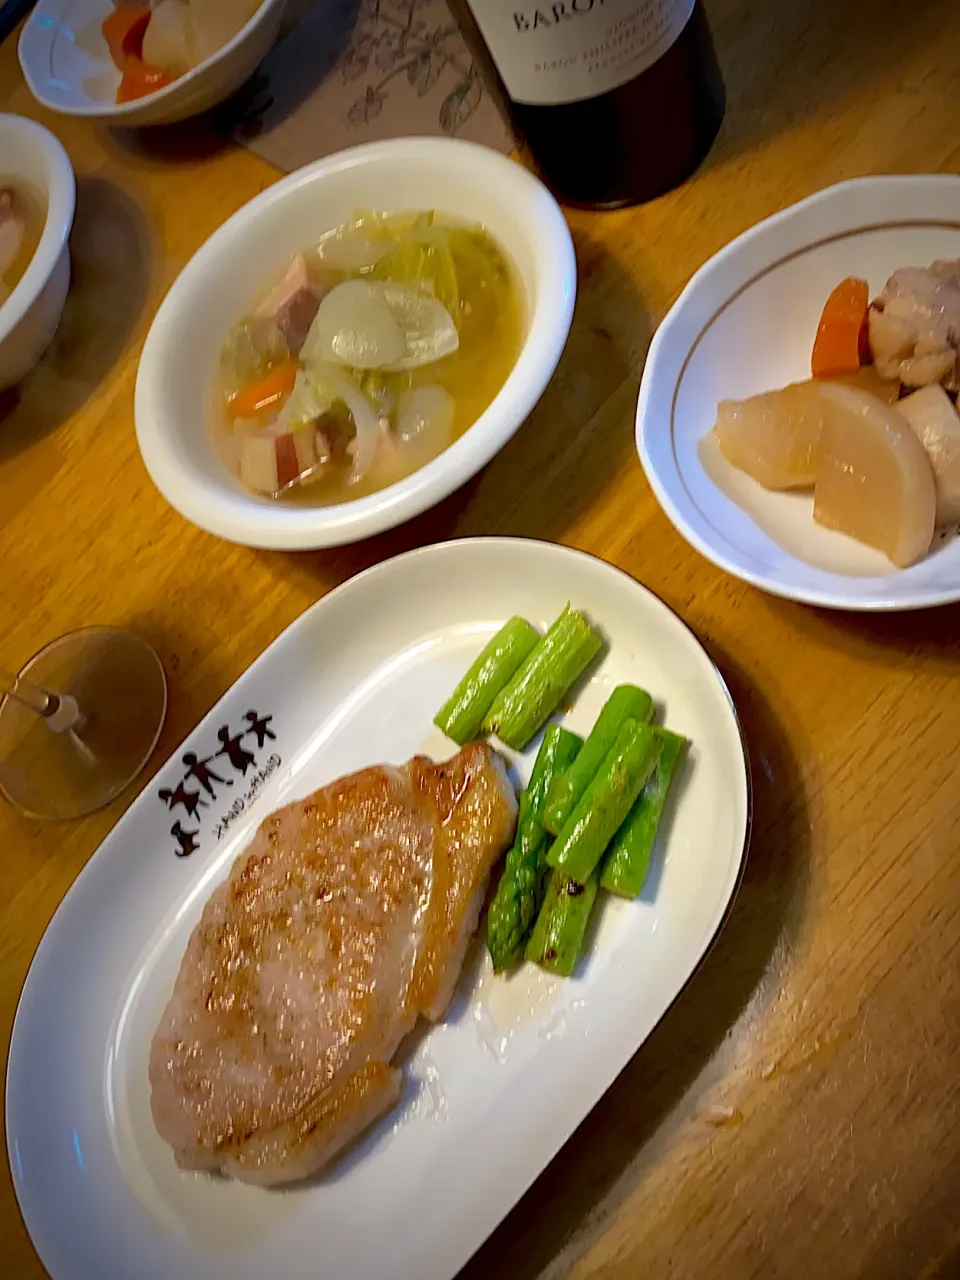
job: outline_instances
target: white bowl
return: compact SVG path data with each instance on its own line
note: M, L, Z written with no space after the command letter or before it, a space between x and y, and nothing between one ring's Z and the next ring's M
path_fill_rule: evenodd
M41 105L61 114L97 118L121 127L169 124L200 113L224 101L249 78L274 43L280 27L286 0L266 0L238 35L207 60L170 85L142 99L123 104L115 103L120 77L100 32L102 21L115 8L111 0L40 0L23 27L19 44L19 58L29 90Z
M693 547L723 569L771 593L814 604L849 610L897 610L930 606L960 600L960 539L953 530L939 536L931 554L907 570L896 570L882 554L814 523L810 494L768 492L714 454L708 475L697 446L711 431L720 399L741 398L809 377L812 346L823 304L833 287L848 274L866 278L874 296L896 268L960 256L960 177L931 175L858 179L828 188L754 227L722 250L694 276L654 336L641 386L636 425L638 452L656 496L674 525ZM750 507L750 514L729 495L735 494Z
M188 263L163 302L145 343L136 388L135 413L138 441L145 464L159 490L181 514L204 529L235 542L266 548L301 549L345 544L396 525L440 501L483 467L517 430L539 398L557 364L569 330L575 298L576 266L571 236L559 207L543 185L521 166L485 147L447 139L410 138L369 144L335 154L290 175L261 194L228 220ZM353 216L358 209L397 211L434 209L452 217L484 224L515 265L525 297L526 334L518 359L500 393L473 425L441 455L405 479L377 493L340 504L310 508L282 504L246 491L217 457L208 434L204 411L224 338L264 284L282 271L292 255Z
M18 381L36 364L54 337L61 319L71 276L68 241L74 218L76 194L75 175L65 149L47 129L32 121L14 115L0 114L0 179L20 180L41 193L46 200L46 221L39 245L29 266L5 303L0 304L0 391Z

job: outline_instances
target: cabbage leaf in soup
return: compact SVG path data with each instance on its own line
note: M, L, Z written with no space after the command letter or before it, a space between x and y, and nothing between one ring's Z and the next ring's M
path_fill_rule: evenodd
M227 398L254 408L254 417L234 426L232 441L213 431L222 454L248 486L271 496L299 493L303 501L340 501L381 489L431 461L468 428L496 396L517 356L522 321L516 282L503 252L483 228L445 222L434 213L391 215L363 212L296 258L253 314L236 324L222 351L221 385Z

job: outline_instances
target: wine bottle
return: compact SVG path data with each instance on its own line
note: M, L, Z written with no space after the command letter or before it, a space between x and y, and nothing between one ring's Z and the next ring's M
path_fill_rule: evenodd
M701 164L719 131L725 108L724 86L701 0L478 0L451 0L451 6L488 81L548 185L566 203L592 208L612 208L647 200L679 184Z

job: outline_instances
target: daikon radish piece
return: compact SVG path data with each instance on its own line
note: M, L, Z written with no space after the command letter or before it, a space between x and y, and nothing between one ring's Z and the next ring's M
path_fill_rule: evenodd
M873 396L846 386L824 382L819 387L824 406L814 497L814 518L825 527L838 530L884 552L897 567L907 567L923 557L930 549L935 524L936 498L933 468L921 443L901 412Z
M941 525L960 521L960 416L949 397L940 385L930 385L914 392L900 401L897 407L916 434L926 451L934 472L936 495L936 522Z
M187 73L196 63L191 15L188 5L181 0L161 0L160 4L155 8L143 38L143 61L173 77L178 77Z
M775 490L810 487L816 479L816 457L824 407L816 383L808 381L789 385L781 390L761 394L742 401L724 401L719 404L715 430L720 450L729 463L748 474L766 488Z

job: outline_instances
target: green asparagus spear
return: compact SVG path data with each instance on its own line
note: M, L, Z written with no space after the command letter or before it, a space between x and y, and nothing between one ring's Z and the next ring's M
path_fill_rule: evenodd
M525 619L515 616L504 625L485 647L434 719L434 724L461 746L479 735L484 717L497 695L513 676L541 639L538 633Z
M559 725L551 724L547 728L531 774L531 778L525 793L530 798L525 822L521 820L521 831L527 845L540 842L545 832L544 816L548 795L556 781L574 762L584 744L583 738Z
M560 832L612 747L622 723L629 717L639 722L649 722L653 712L653 701L648 692L634 685L626 684L615 688L603 707L581 751L572 765L554 781L548 797L544 823L546 829L555 835Z
M662 750L657 766L610 845L602 866L600 883L605 890L633 899L641 892L649 870L650 861L665 803L686 739L665 729L656 729L656 733L662 738Z
M580 883L562 874L556 872L551 875L541 908L526 948L526 958L545 968L563 976L571 976L580 952L598 889L597 875L590 876L585 883Z
M544 835L540 842L523 850L519 830L516 841L508 856L507 863L487 915L487 944L493 963L494 973L500 973L513 966L520 960L524 938L538 911L543 895L545 845L548 838Z
M535 763L529 786L521 796L517 834L487 916L487 940L495 971L499 973L521 959L523 942L542 902L547 839L541 820L545 796L555 774L569 766L582 746L582 739L557 725L550 725L546 733Z
M564 696L600 650L603 640L582 613L574 610L568 604L507 685L499 692L483 721L483 731L495 734L510 747L522 751L555 710Z
M592 782L584 793L548 854L548 865L582 883L588 879L655 768L662 749L662 739L651 726L628 719L621 727L614 744Z

